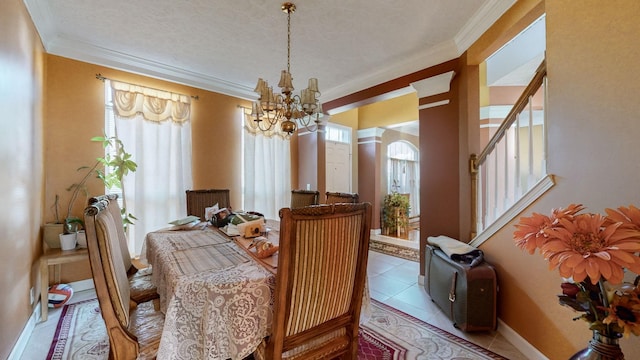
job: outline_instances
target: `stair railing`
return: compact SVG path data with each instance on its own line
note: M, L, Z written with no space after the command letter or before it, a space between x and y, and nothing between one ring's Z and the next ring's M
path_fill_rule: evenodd
M538 119L539 109L534 108L532 99L537 92L546 88L546 62L543 60L532 79L480 154L474 154L470 155L469 168L471 179L471 235L472 239L491 225L525 194L531 189L546 175L545 152L544 108L547 96L543 96L542 120L541 124L533 122ZM534 131L534 126L542 125L541 131ZM525 136L520 133L527 129Z

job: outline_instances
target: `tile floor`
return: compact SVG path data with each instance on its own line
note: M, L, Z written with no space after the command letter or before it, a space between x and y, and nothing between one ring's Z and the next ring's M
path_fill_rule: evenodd
M386 304L451 333L490 350L512 360L524 360L528 359L512 345L498 332L465 333L455 328L452 323L440 309L433 303L422 285L418 285L419 263L371 251L369 255L368 276L371 297Z
M456 335L486 348L512 360L527 360L521 353L497 332L485 333L465 333L453 327L452 324L430 299L423 287L418 284L419 268L419 263L375 252L370 250L368 270L368 275L371 297L375 299ZM26 360L37 360L46 359L47 353L54 334L61 310L53 308L49 313L49 320L36 326L33 332L21 359ZM76 302L95 297L95 293L91 290L75 293L72 302ZM406 240L402 240L406 246L417 246ZM384 239L388 241L394 240Z

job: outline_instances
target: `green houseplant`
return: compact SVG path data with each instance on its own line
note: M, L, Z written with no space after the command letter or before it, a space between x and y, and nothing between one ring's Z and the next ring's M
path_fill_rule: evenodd
M78 171L86 171L80 181L69 186L66 190L72 192L67 208L67 212L64 222L64 233L69 233L76 232L79 228L83 226L82 219L72 214L73 206L81 193L88 198L87 182L93 175L102 181L106 189L117 188L122 189L123 195L123 204L125 199L122 183L124 177L130 172L135 172L137 168L137 164L133 161L130 153L127 153L121 140L114 136L110 137L105 135L91 138L91 142L101 142L106 154L104 157L98 157L95 162L91 167L85 166L78 168ZM136 218L131 214L126 212L126 207L123 205L122 210L123 221L125 225L132 224ZM57 206L56 208L56 221L58 215Z
M384 233L387 235L397 233L399 229L405 229L408 225L408 215L410 207L408 196L399 193L394 190L392 193L385 195L383 202L383 219Z

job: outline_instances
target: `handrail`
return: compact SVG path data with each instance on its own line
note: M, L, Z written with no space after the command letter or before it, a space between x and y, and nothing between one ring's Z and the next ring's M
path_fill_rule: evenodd
M477 235L478 205L478 176L480 165L484 163L487 157L517 119L519 114L529 105L529 100L541 87L547 74L546 65L546 60L543 59L532 79L518 99L512 108L480 154L471 154L469 161L469 170L471 178L471 201L470 205L471 211L470 217L471 223L471 235L472 240Z
M477 165L485 161L488 154L495 146L499 140L503 137L505 133L517 119L517 115L527 106L529 97L535 94L542 84L547 73L546 68L546 60L543 60L537 69L532 79L518 99L513 107L490 140L482 152L477 156L473 165L477 171Z

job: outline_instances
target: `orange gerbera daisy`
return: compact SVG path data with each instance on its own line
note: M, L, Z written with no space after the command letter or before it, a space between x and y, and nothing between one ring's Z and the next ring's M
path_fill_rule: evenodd
M624 207L620 207L616 210L607 208L605 210L607 214L609 219L613 222L622 222L622 227L635 229L640 231L640 209L632 205L628 208Z
M581 204L571 204L565 208L552 209L552 219L554 219L554 224L558 224L557 223L559 219L565 219L572 220L577 213L585 209L585 207Z
M537 213L533 213L531 217L520 217L520 223L515 225L517 230L514 233L514 240L517 246L528 251L531 255L534 253L536 248L541 248L543 244L547 241L547 236L545 230L558 224L559 219L567 219L572 220L575 214L584 209L583 205L579 204L571 204L566 208L553 209L550 217Z
M623 279L625 267L636 273L640 274L640 257L633 255L640 250L640 242L637 236L637 231L621 228L619 223L605 225L606 218L598 214L579 214L570 218L560 218L557 225L543 230L548 237L541 248L541 252L550 263L551 268L558 267L561 276L566 278L573 277L574 281L578 282L582 281L588 276L593 284L596 284L601 277L613 284L619 284Z
M537 213L533 213L532 217L522 217L519 224L515 225L517 230L514 233L514 240L517 246L528 251L532 255L535 251L535 249L541 247L546 240L546 236L544 230L551 226L552 220L547 216Z

